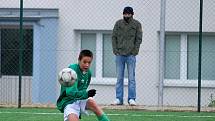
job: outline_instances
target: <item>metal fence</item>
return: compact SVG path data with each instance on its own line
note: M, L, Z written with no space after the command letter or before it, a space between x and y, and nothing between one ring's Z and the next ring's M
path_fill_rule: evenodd
M197 0L137 0L129 1L125 0L109 1L92 0L90 1L68 1L64 0L58 1L52 1L44 0L43 2L39 1L24 1L23 22L23 67L21 91L21 105L48 104L55 104L61 87L57 81L57 74L62 68L66 67L71 63L77 63L77 58L81 49L90 49L94 54L94 60L91 67L93 74L90 88L97 88L98 94L94 97L100 105L110 105L115 99L115 90L116 76L115 57L112 52L111 37L113 27L116 21L122 18L123 7L130 6L134 8L134 19L137 19L142 24L143 30L143 39L139 53L136 57L136 88L137 96L136 101L139 106L153 106L157 107L161 106L174 107L197 107L198 95L198 64L199 40L200 2ZM11 4L4 2L0 7L0 50L1 54L0 59L1 64L0 93L0 105L18 105L19 87L19 46L20 42L19 35L19 24L20 16L19 2L15 2ZM215 35L214 20L215 2L212 0L205 0L203 4L203 30L202 37L201 100L201 106L206 108L215 106L215 60ZM124 102L127 106L127 90L128 92L127 69L125 72ZM165 33L162 40L162 32ZM6 8L1 6L8 6Z

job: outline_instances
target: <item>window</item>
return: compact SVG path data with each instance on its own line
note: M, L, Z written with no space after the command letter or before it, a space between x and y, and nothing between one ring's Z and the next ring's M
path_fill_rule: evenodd
M110 34L103 34L103 77L109 77L116 78L116 71L115 56L113 53L112 46L112 35ZM124 76L127 77L128 77L127 67L126 69L125 67L125 72Z
M215 69L215 45L215 35L204 35L202 38L202 74L201 78L204 80L215 80L215 73L214 75ZM199 40L198 35L188 35L188 79L197 79L198 69L198 63L199 45Z
M88 49L92 51L94 55L94 57L93 62L91 66L92 74L92 83L97 84L115 84L116 80L116 72L115 55L113 54L112 47L112 38L111 31L92 31L84 30L82 31L78 30L77 33L78 38L80 38L81 45L80 46L81 49ZM125 77L128 77L127 70L127 68L125 68ZM127 80L125 78L125 84L127 84Z
M165 79L187 80L197 80L198 78L198 66L199 46L199 38L197 34L168 34L166 35L165 44ZM211 34L205 34L203 35L202 44L202 74L201 76L203 80L215 80L215 76L214 71L215 73L215 60L215 35Z
M17 27L0 27L0 31L1 51L1 75L19 75L19 34L19 28ZM24 46L23 55L23 75L26 76L32 76L32 69L33 51L33 29L28 27L29 28L24 28L24 43L23 48Z
M103 34L103 77L116 77L115 57L112 50L112 43L111 36L112 38L111 34Z
M90 68L91 68L92 72L92 77L95 77L95 73L96 63L95 65L96 61L96 34L94 33L82 33L81 36L81 49L88 49L92 51L93 53L93 61Z
M166 38L165 45L166 43L165 50L165 78L172 79L180 79L180 36L178 35L168 35L170 36L166 36Z

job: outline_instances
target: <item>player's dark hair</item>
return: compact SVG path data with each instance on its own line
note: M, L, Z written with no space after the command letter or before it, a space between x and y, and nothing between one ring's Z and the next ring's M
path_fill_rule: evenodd
M84 49L86 50L83 50L80 52L78 60L80 61L82 58L86 56L89 57L93 58L93 54L90 50Z

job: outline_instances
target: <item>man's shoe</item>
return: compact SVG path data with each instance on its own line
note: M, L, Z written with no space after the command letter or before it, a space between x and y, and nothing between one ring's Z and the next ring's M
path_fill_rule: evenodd
M123 105L123 103L121 103L119 99L117 99L110 105Z
M136 101L134 99L130 99L129 102L128 102L130 106L136 106Z

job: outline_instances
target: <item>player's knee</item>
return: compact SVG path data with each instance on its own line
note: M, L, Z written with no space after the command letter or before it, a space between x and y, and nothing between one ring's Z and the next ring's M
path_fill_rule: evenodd
M95 110L97 107L96 101L92 98L89 98L87 102L87 107L92 110Z

